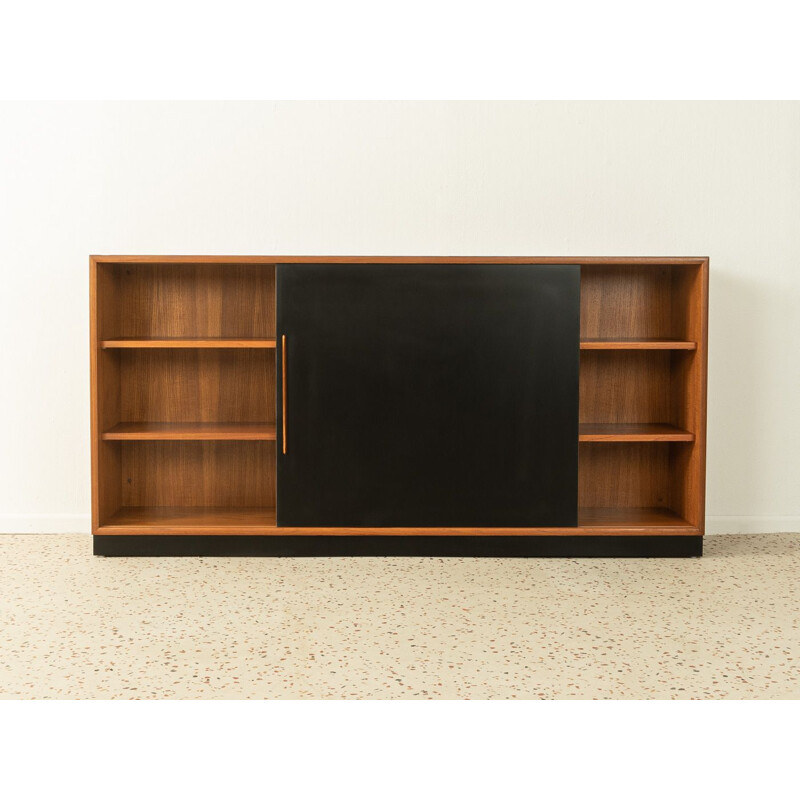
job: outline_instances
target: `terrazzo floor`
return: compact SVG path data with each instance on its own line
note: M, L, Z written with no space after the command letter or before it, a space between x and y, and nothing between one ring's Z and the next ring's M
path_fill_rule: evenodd
M276 559L226 558L102 558L93 556L87 535L0 535L0 698L210 698L545 699L800 698L800 534L708 536L703 559L630 560L355 558Z

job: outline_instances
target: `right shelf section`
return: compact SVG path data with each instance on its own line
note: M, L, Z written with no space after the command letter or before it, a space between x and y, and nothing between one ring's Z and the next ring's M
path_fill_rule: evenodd
M703 531L704 511L705 429L705 362L707 283L707 261L687 259L685 263L583 264L581 282L580 415L579 440L579 525L586 528L633 529L660 534Z

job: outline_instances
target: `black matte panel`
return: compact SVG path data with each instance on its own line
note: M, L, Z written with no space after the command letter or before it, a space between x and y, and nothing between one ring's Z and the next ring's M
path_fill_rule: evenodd
M338 556L447 557L527 557L598 558L617 557L700 557L703 552L703 537L694 535L604 536L401 536L371 535L367 536L227 535L94 535L93 540L93 555L125 557L154 556L229 556L306 557Z
M277 266L277 335L287 337L287 453L278 448L277 524L303 526L351 526L568 527L577 525L578 396L580 267L572 266L511 265L295 264ZM284 414L279 393L278 420Z

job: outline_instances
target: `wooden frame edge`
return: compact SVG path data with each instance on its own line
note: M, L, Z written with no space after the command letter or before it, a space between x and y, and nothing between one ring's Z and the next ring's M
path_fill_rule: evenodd
M99 365L98 350L99 344L98 340L97 277L98 258L91 254L90 259L90 284L89 291L90 313L90 425L91 445L90 449L91 459L91 528L93 535L98 533L100 519L99 508L100 499L99 484L99 463L100 431L98 385L98 373Z
M397 256L374 255L370 256L322 255L314 256L282 255L154 255L150 254L132 255L113 255L103 254L89 257L96 263L141 264L163 263L168 264L195 263L222 264L230 263L253 264L300 263L443 263L524 264L552 264L609 265L700 266L708 261L708 257L694 256L690 257L654 256L609 257L601 256L588 257L572 256Z
M100 527L95 534L111 536L149 535L201 536L229 534L245 536L278 536L287 535L301 537L307 536L360 537L381 536L386 537L401 536L471 537L478 538L548 536L554 537L569 536L583 537L624 536L703 536L702 532L694 526L644 526L625 528L602 527L548 528L482 528L478 529L460 528L386 528L320 527L274 526L235 526L182 527L165 525L139 526L134 525L116 526L112 524Z
M708 350L710 257L705 257L700 265L701 273L701 336L702 350L701 354L700 419L702 435L696 437L695 446L700 448L700 482L701 488L699 502L699 531L704 534L706 526L707 442L707 405L708 383Z

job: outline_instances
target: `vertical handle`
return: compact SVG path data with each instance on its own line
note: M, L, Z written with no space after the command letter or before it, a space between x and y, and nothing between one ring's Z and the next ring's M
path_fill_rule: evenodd
M286 335L282 335L281 339L282 349L282 451L285 455L287 451L287 440L286 436L287 428L287 364L286 339Z

